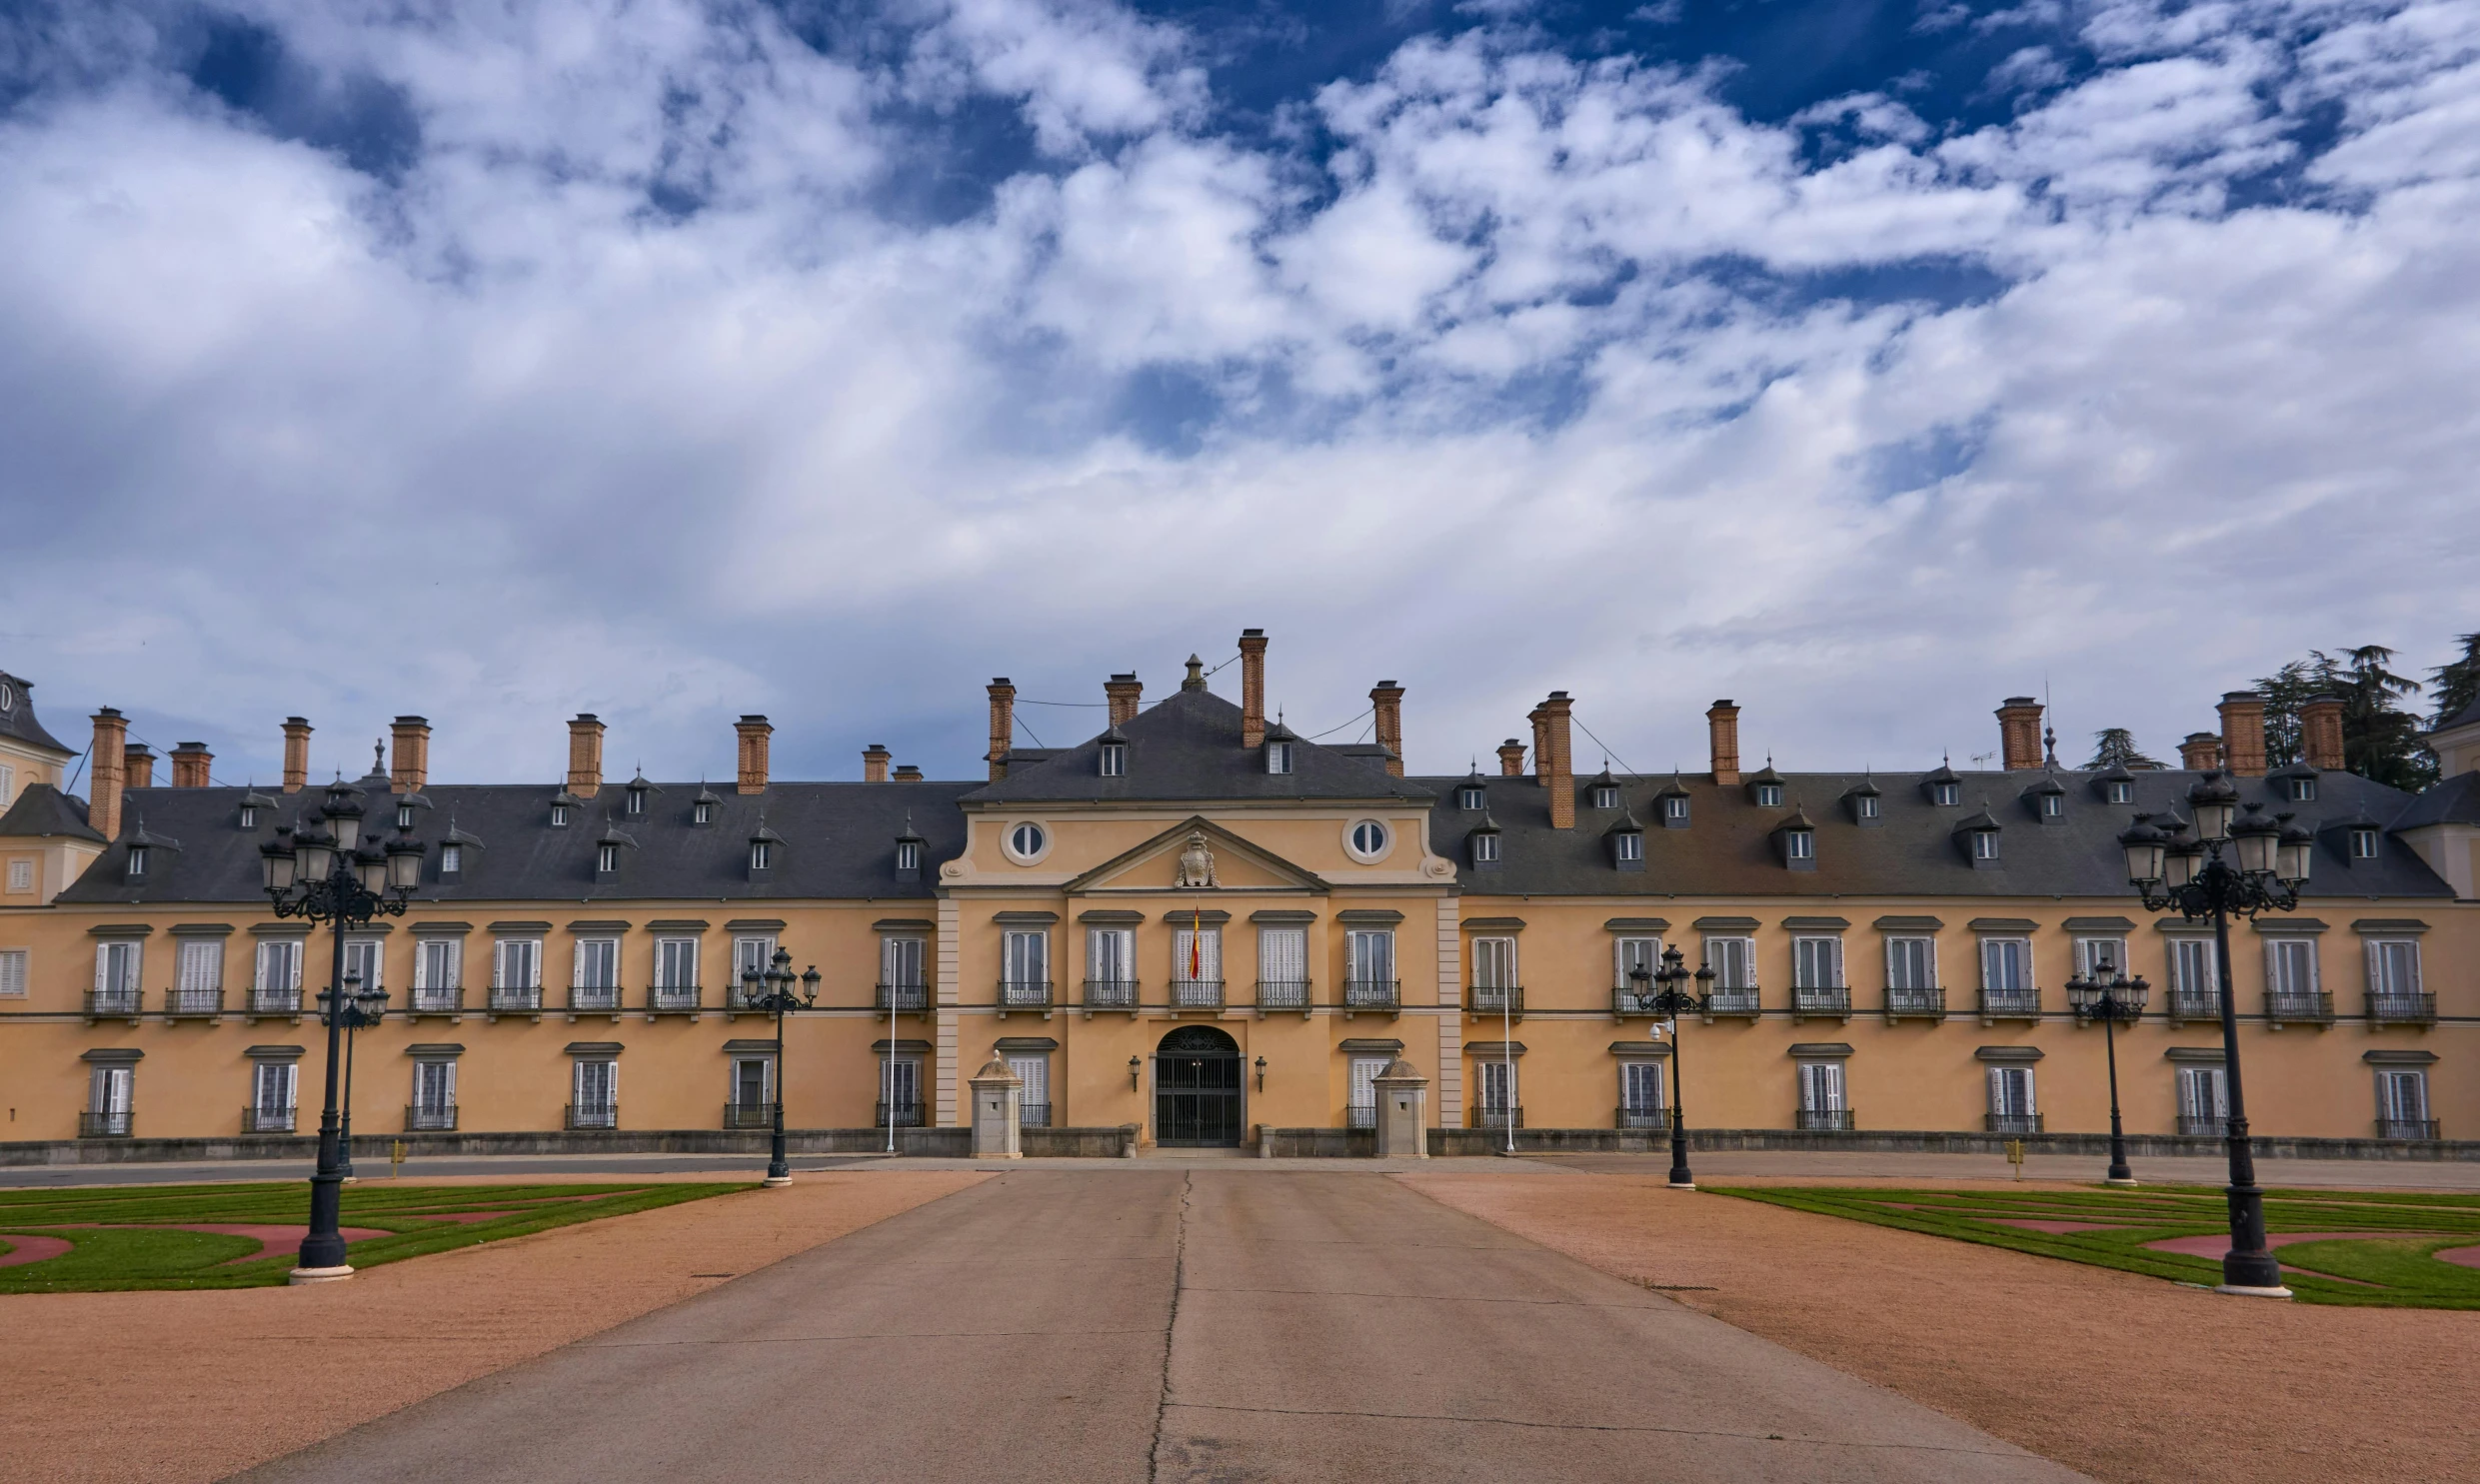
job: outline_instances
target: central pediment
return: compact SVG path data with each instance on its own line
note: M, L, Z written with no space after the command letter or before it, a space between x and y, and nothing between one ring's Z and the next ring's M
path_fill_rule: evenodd
M1272 891L1326 893L1331 888L1323 878L1200 815L1194 815L1064 884L1067 892L1162 892ZM1191 848L1191 836L1202 836L1204 848L1211 857L1215 885L1208 886L1183 883L1183 857Z

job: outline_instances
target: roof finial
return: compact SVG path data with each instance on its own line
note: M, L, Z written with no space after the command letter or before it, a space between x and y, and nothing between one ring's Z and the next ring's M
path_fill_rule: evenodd
M374 752L373 775L385 773L384 760L384 739L374 739Z
M1205 691L1207 687L1202 661L1199 656L1193 653L1186 663L1187 674L1182 683L1182 691Z

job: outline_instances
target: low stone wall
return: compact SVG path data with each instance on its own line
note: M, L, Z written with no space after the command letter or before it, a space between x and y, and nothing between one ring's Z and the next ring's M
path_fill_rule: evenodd
M1026 1157L1086 1157L1135 1158L1139 1141L1139 1126L1131 1124L1114 1127L1025 1127L1020 1130L1021 1150Z
M1375 1157L1375 1131L1318 1127L1280 1128L1258 1125L1257 1151L1260 1157Z
M410 1158L521 1155L690 1154L766 1156L772 1147L770 1132L733 1130L581 1131L356 1134L353 1149L357 1161L387 1160L392 1143L403 1142ZM187 1161L307 1160L315 1158L318 1140L312 1135L238 1135L229 1137L100 1139L0 1142L0 1166L77 1165ZM788 1150L799 1155L883 1153L887 1146L887 1129L876 1128L787 1130ZM899 1128L895 1144L899 1155L964 1158L970 1151L970 1129L958 1128Z

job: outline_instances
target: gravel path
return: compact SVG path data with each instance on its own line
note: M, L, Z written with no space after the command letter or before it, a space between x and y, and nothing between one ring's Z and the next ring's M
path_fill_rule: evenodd
M2255 1481L2303 1479L2471 1480L2480 1432L2468 1399L2480 1372L2480 1312L2338 1308L2225 1297L2144 1277L1704 1193L1668 1191L1657 1176L1603 1174L1558 1180L1488 1174L1416 1173L1395 1177L1410 1188L1625 1279L1671 1290L1680 1301L2102 1479Z

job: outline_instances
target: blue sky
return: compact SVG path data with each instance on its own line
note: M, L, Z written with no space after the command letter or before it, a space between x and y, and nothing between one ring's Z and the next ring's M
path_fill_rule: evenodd
M2176 3L1113 4L1058 0L35 3L0 21L0 530L7 584L0 653L65 737L114 704L157 745L204 738L224 774L269 774L282 716L311 716L323 765L356 765L393 714L429 714L443 776L553 777L570 713L602 714L616 760L675 777L730 770L732 717L768 712L786 772L848 777L871 741L948 776L978 768L983 681L1011 674L1049 742L1082 735L1106 673L1135 668L1162 695L1191 651L1219 664L1242 625L1270 630L1273 697L1304 730L1349 729L1375 680L1403 681L1412 765L1457 771L1556 687L1628 765L1696 765L1708 700L1738 699L1749 745L1793 767L1918 766L1992 751L2002 696L2049 694L2066 750L2116 725L2165 754L2222 693L2308 649L2381 641L2425 668L2471 629L2480 329L2480 18L2469 5L2350 0Z

